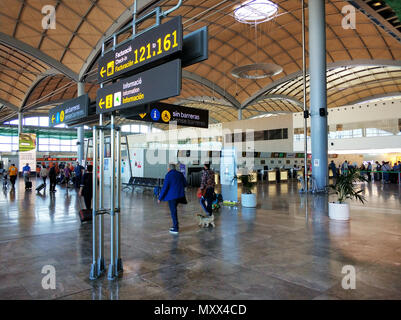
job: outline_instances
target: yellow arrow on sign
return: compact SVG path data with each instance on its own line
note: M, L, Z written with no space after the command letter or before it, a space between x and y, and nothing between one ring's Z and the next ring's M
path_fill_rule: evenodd
M139 114L142 119L146 116L146 113L142 113L140 114Z
M106 70L103 66L100 72L101 77L103 78L104 76L104 72L105 74Z
M102 100L104 99L102 97L101 100L99 102L99 106L102 110L104 104L106 103Z

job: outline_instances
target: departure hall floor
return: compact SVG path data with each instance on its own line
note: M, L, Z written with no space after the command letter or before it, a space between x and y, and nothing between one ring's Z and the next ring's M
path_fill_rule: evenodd
M401 187L397 185L383 185L379 183L366 185L367 205L352 203L350 223L329 221L327 211L327 197L299 194L295 183L258 185L258 209L251 209L223 207L216 215L216 228L199 228L194 215L200 210L194 189L190 189L187 196L190 204L179 207L180 234L176 236L168 233L171 222L167 203L158 204L152 192L122 192L122 255L124 267L123 277L115 281L107 281L107 274L95 281L88 280L92 256L92 223L81 225L77 214L79 207L76 190L58 186L56 194L37 195L34 190L25 192L21 180L15 192L8 190L0 193L0 299L401 299ZM57 286L55 290L43 290L41 268L46 265L55 266ZM356 269L356 289L342 289L343 267L349 265ZM106 266L109 262L109 216L106 216L105 230Z

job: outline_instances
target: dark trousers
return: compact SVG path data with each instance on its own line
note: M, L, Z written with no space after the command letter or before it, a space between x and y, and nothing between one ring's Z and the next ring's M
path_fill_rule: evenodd
M46 184L47 177L42 177L44 185L45 184Z
M177 209L178 203L176 199L172 200L168 200L168 204L170 209L171 216L173 224L173 228L177 230L179 229L178 217L177 216Z
M202 208L207 212L210 217L212 214L212 206L214 199L214 188L210 187L206 189L205 194L200 200Z
M81 184L82 176L76 176L75 179L75 186L76 188L80 188Z
M56 183L56 178L54 177L55 178L50 178L50 191L55 191Z
M17 176L10 176L10 181L13 187L15 184Z
M87 210L91 210L92 200L92 195L90 194L85 194L83 195L85 204Z

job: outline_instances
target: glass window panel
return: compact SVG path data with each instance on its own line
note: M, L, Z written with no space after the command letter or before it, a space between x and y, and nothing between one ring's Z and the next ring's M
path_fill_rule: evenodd
M148 131L148 126L144 125L141 125L140 128L140 132L143 133L147 133Z
M12 136L1 136L1 143L6 144L11 144L12 142Z
M60 146L58 145L49 145L49 151L60 151Z
M39 145L42 144L49 144L49 138L39 138Z
M66 140L60 139L59 142L60 140L60 145L64 146L68 146L71 145L71 140Z
M131 132L135 133L140 132L140 130L139 125L131 125Z
M5 152L11 152L12 149L11 144L5 144L1 143L0 146L0 151Z
M39 126L48 127L49 125L49 119L46 117L39 117Z
M121 128L122 132L130 132L130 125L123 125Z
M39 151L49 151L49 145L39 145Z

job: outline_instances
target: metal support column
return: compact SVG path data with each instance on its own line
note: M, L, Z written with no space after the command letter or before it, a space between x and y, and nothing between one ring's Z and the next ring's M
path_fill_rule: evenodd
M121 132L119 128L116 131L116 161L117 165L116 180L116 276L123 271L123 266L121 256L121 197Z
M111 160L110 169L111 173L110 198L110 264L108 270L108 279L113 281L117 273L116 262L116 250L115 246L116 244L115 237L116 239L115 208L115 178L116 174L115 165L115 146L116 142L115 135L115 124L114 120L115 117L112 113L111 118L111 132L110 136L111 150Z
M303 100L304 122L304 182L305 180L304 188L304 192L308 192L308 176L307 155L307 117L306 117L308 112L307 108L306 97L306 43L305 20L305 0L302 0L302 35L303 57Z
M22 134L23 128L23 114L22 112L18 112L18 136L19 136L21 132Z
M104 134L103 130L100 130L99 137L99 209L104 211L104 190L103 186L104 180ZM104 248L104 232L103 215L98 216L98 239L99 243L98 252L98 273L101 274L105 271ZM99 121L99 125L102 126L103 124L103 116L104 115L100 114ZM94 170L97 175L96 169Z
M97 230L98 225L97 224L97 215L96 213L98 209L97 192L98 187L97 182L97 173L96 175L97 167L97 136L98 136L96 127L93 127L93 166L94 170L93 175L93 181L92 216L92 245L93 247L92 252L93 256L90 274L90 279L93 280L97 278L100 275L99 270L97 263L98 255Z
M242 120L242 109L238 109L238 120Z
M84 126L80 126L77 130L78 146L78 153L77 157L80 165L86 166L87 165L83 163L84 157ZM85 94L85 84L82 82L78 82L77 85L77 95L78 97Z
M328 175L328 143L327 120L327 96L326 61L325 0L309 0L308 4L309 12L309 49L310 55L309 61L313 61L310 64L310 105L311 125L312 175L315 180L317 191L323 191L327 185Z

